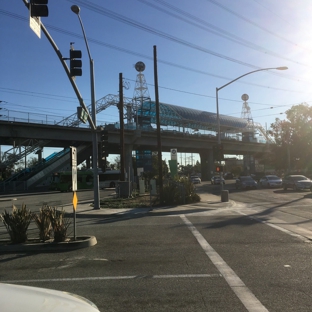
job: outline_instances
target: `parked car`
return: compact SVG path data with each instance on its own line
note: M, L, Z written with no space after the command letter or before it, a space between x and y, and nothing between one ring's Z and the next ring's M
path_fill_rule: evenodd
M54 290L36 287L16 285L10 284L0 283L1 303L1 311L10 312L20 311L27 312L43 312L47 311L62 312L68 311L87 312L99 312L99 311L95 304L87 299L77 295L61 291Z
M192 183L195 184L200 184L201 183L201 179L197 176L191 176L190 178Z
M250 176L241 176L236 179L235 188L238 189L257 189L257 182Z
M213 176L211 179L211 184L215 185L219 184L220 185L220 176ZM225 181L223 177L221 179L222 179L222 183L225 184Z
M282 187L282 179L279 177L275 175L267 175L260 178L259 183L260 186L265 187Z
M226 172L224 175L224 179L233 179L234 177L234 175L230 172Z
M298 190L311 190L312 192L312 181L308 178L302 175L286 175L282 182L282 186L284 190L288 190L286 189L290 188L295 191Z
M249 175L257 182L261 181L260 180L261 177L262 179L263 173L259 172L255 172L255 173Z

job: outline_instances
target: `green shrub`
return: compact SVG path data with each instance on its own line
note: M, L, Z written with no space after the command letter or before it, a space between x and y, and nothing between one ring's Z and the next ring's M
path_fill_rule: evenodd
M50 216L50 207L46 206L44 206L40 209L39 213L34 214L34 220L39 230L39 236L40 240L45 241L51 238L52 230L52 228Z
M192 182L190 181L186 178L177 178L173 180L168 182L168 184L164 185L163 189L162 204L176 205L180 205L192 203L201 201L200 200L200 196L196 193L196 189Z
M0 217L6 228L10 236L11 240L13 244L23 243L27 241L27 231L30 223L33 218L33 213L29 209L27 210L25 205L23 204L21 208L17 208L17 207L13 205L11 214L6 211L0 215Z

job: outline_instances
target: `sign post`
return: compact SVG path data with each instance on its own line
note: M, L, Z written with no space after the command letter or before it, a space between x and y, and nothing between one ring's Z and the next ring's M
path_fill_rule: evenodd
M77 154L76 147L70 147L70 151L71 159L70 157L71 162L72 174L72 183L73 199L73 203L74 221L74 240L76 240L76 211L78 200L76 192L77 190Z
M170 149L171 156L171 160L169 160L169 165L172 178L173 177L177 176L178 172L177 174L177 148L174 148Z

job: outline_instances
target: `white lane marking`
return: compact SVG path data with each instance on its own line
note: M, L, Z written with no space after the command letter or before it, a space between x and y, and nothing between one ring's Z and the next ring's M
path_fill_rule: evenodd
M294 237L296 237L305 242L310 242L307 238L299 234L298 234L286 229L271 223L269 222L271 221L262 220L253 216L247 214L237 210L238 213L242 215L246 216L260 223L265 224L273 228L283 232ZM276 220L278 220L282 223L285 224L284 222L280 220L276 218ZM310 233L312 232L308 231L306 231Z
M44 279L13 280L3 281L0 282L3 283L26 283L47 282L57 282L80 281L84 281L107 280L117 280L140 279L153 279L186 278L205 278L222 277L222 275L220 274L182 274L180 275L145 275L123 276L117 276L95 277L89 277L67 278Z
M212 262L225 279L233 291L237 296L248 311L258 312L263 311L268 311L249 289L243 282L227 264L221 257L210 245L189 220L184 215L180 215L181 218L187 226L197 240L200 245Z

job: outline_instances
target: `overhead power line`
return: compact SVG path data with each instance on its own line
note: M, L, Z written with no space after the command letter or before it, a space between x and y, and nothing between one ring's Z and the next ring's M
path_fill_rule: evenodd
M299 45L284 37L279 35L276 33L256 23L242 15L228 8L224 5L220 4L220 2L213 0L205 0L207 1L214 4L219 7L237 17L254 26L273 36L274 36L294 46L299 47L309 52L311 52L311 50Z
M153 60L152 57L120 47L105 43L97 39L92 38L88 37L88 41L100 45L126 53L142 57L146 59ZM210 73L188 67L181 65L175 64L171 62L158 59L158 62L168 65L187 70L222 79L226 80L230 80L233 78L224 77ZM79 34L45 23L45 26L50 30L52 30L78 38L83 40L83 36ZM282 74L271 71L267 72L272 75L276 75L287 79L294 80L298 82L302 82L303 80L297 77L292 77L286 74ZM28 19L24 17L11 12L9 12L0 9L0 13L15 18L29 22ZM291 91L287 89L280 89L272 87L258 85L241 81L240 83L243 83L251 85L255 85L261 87L274 89L281 90L289 92L298 92L296 91ZM249 64L241 64L244 63L237 60L237 63L251 67L256 69L260 69L259 67ZM68 0L66 1L78 3L85 7L84 3L79 0L76 1ZM210 51L195 45L195 47L199 47L201 51L208 53ZM184 44L192 48L192 44L189 44L185 41L180 41L186 43ZM92 7L92 9L99 13L97 9ZM148 29L148 26L144 26L144 28ZM167 39L171 39L169 34ZM132 21L133 25L137 22ZM154 30L154 33L157 34L157 31ZM304 81L306 82L310 84L310 81ZM89 7L87 4L86 6L88 9ZM159 34L165 34L160 32L159 32ZM235 63L236 61L234 58L233 60ZM222 57L222 55L219 56Z
M145 0L136 0L143 3L153 8L162 12L185 22L203 30L211 33L215 35L249 48L262 53L276 57L280 59L286 60L302 66L311 67L311 66L307 64L301 63L296 60L289 59L282 55L266 49L262 47L244 39L236 35L226 31L195 16L183 10L176 6L169 4L162 0L152 0L159 3L169 8L175 12L190 19L190 20L184 18L178 15L153 4ZM197 21L195 23L191 21Z

